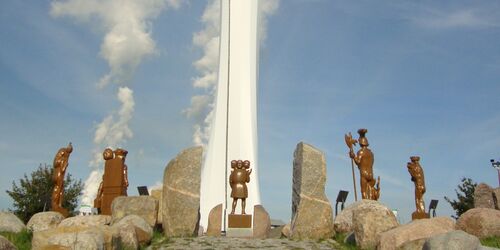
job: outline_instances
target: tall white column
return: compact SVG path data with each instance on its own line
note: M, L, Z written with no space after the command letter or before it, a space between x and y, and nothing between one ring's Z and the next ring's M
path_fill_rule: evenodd
M230 160L250 160L252 169L251 180L248 184L248 197L246 201L246 214L253 214L253 206L260 204L260 196L258 176L257 145L257 114L256 91L258 64L258 43L257 30L258 0L221 0L221 27L218 84L214 118L211 129L211 134L202 169L200 197L200 224L206 231L208 222L208 215L211 209L219 204L223 203L223 229L227 227L227 215L231 209L232 198L230 196L231 190L228 180L231 171ZM239 213L241 206L239 201L236 212Z

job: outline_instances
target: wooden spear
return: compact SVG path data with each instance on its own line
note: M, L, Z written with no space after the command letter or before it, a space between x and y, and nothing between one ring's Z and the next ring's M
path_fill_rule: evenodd
M345 140L346 144L350 150L350 152L354 152L353 147L353 145L356 145L357 141L358 140L353 139L351 134L350 132L347 134L345 134ZM354 159L351 158L351 163L353 179L354 191L355 201L357 201L357 193L355 176L354 163Z

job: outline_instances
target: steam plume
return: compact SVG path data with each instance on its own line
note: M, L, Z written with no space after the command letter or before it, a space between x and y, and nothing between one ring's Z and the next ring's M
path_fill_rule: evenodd
M183 111L184 114L195 121L193 139L193 144L198 145L207 146L210 132L210 127L212 122L218 74L219 45L220 31L220 0L210 0L207 5L202 15L201 20L204 26L203 30L196 32L193 36L193 46L203 49L203 56L193 63L193 64L200 74L192 80L193 88L201 89L203 94L196 95L191 98L191 106ZM260 42L263 42L267 36L267 20L270 15L274 14L279 5L279 0L261 0L259 3L259 25L258 30Z
M65 1L52 1L50 14L54 17L71 17L82 23L89 23L92 27L96 27L104 33L100 54L108 63L110 71L99 80L97 85L101 88L111 83L126 85L130 82L139 64L147 57L156 54L155 43L151 36L151 20L155 18L166 8L178 9L183 1L179 0L109 0L105 1L97 0L67 0ZM96 127L94 139L94 158L89 164L93 170L85 182L81 203L91 205L101 179L102 171L99 167L102 163L101 151L106 147L116 147L121 146L134 136L127 123L133 118L134 104L133 92L130 88L122 86L118 88L117 97L121 104L121 108L104 118Z

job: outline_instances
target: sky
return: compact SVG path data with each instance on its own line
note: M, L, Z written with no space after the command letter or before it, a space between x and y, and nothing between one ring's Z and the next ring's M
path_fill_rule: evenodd
M443 197L456 198L455 191L463 176L498 188L498 176L488 160L500 158L500 46L495 44L500 38L500 3L496 1L387 1L267 0L268 7L262 9L258 94L259 176L262 202L272 218L290 221L291 212L293 151L299 142L309 143L324 152L327 164L326 193L334 208L338 190L349 190L346 206L354 201L351 164L343 136L350 131L356 137L358 128L367 128L370 147L375 154L374 175L381 178L381 202L398 211L399 220L404 223L409 221L414 210L414 187L406 167L410 156L420 155L427 188L424 196L427 207L431 199L438 199L437 216L449 216L455 213ZM98 177L103 166L96 156L107 146L122 147L128 150L129 195L135 195L137 186L154 186L162 181L164 168L180 151L200 143L199 133L210 110L210 96L213 91L213 38L217 36L217 4L213 1L191 0L106 1L88 0L3 0L0 9L0 188L0 210L12 208L12 201L5 191L12 188L12 184L44 163L51 164L58 149L72 142L74 147L67 172L85 182L94 171Z

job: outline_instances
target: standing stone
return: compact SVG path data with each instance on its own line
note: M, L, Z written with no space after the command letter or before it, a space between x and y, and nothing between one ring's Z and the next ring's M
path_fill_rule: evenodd
M357 246L364 249L373 248L377 245L377 241L380 234L396 227L399 225L395 216L394 213L387 208L379 205L377 201L370 201L364 206L358 208L353 211L353 229Z
M18 233L22 231L24 229L26 229L26 227L22 221L15 215L13 213L7 212L0 212L0 232L11 232Z
M206 231L207 236L212 236L216 237L221 236L222 218L222 204L220 204L211 209L211 210L209 214L209 219L207 229L207 233Z
M162 222L162 207L163 209L162 202L162 188L157 189L151 190L151 197L152 197L158 201L158 205L157 220L157 224L161 224Z
M465 250L476 249L481 246L480 240L476 237L465 232L460 230L455 230L444 234L440 234L432 237L426 240L423 246L423 250Z
M61 222L64 218L64 217L61 213L57 212L50 211L48 212L40 212L33 215L28 222L27 225L28 230L33 231L31 232L45 230L57 227Z
M0 235L0 249L5 250L17 250L17 248L8 240L4 237L5 236Z
M163 188L163 195L162 199L163 203L162 219L163 219L162 225L164 230L164 235L168 237L177 237L196 236L198 233L199 218L200 198L200 190L201 168L203 149L202 147L194 147L185 150L178 154L175 159L170 161L164 171Z
M300 142L294 152L293 173L292 216L290 231L290 238L295 239L326 239L334 236L333 219L332 208L325 194L326 170L326 163L324 155L321 151L306 143Z
M409 223L395 228L380 234L379 241L377 249L386 250L390 250L397 249L402 246L406 243L417 240L421 239L425 239L433 236L455 230L455 225L454 221L450 218L444 217L435 217L435 218L415 220Z
M494 195L493 190L490 186L484 183L481 183L476 186L474 193L474 207L477 208L488 208L495 209Z
M262 205L255 205L254 207L253 228L253 238L264 239L269 237L269 233L271 229L271 225L270 216Z
M484 208L474 208L470 209L461 215L457 221L456 228L464 231L477 237L482 238L493 236L500 236L500 212L499 210Z
M129 215L136 215L143 218L151 227L155 226L157 221L158 207L158 201L154 198L150 196L119 196L114 199L111 206L112 215L111 224L116 222Z

